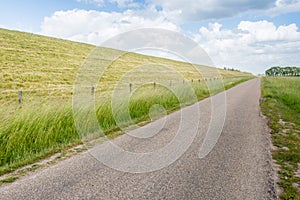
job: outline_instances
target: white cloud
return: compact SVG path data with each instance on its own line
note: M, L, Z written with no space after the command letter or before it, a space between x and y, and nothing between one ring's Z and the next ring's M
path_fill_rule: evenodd
M99 7L103 7L109 4L116 4L120 8L138 8L146 6L147 7L158 7L162 8L165 12L172 13L176 13L176 20L179 21L183 20L184 21L188 20L191 21L198 21L206 19L217 19L236 16L243 13L262 13L274 16L285 13L300 11L300 0L205 0L207 1L199 0L188 1L184 0L147 0L143 2L135 0L77 0L75 1L98 5Z
M104 6L105 2L104 4L104 0L75 0L78 2L83 2L89 4L94 4L100 7Z
M274 0L263 0L265 1L259 0L205 0L207 1L199 0L188 1L184 0L151 0L150 2L156 5L162 6L164 10L168 11L172 11L176 10L178 13L178 18L182 19L187 20L197 21L207 19L216 19L235 16L241 13L251 10L265 10L270 8L275 4Z
M147 15L147 13L138 13L128 10L122 13L114 12L108 12L90 11L82 10L71 10L67 11L59 11L55 12L52 16L45 18L41 26L41 34L47 35L78 41L90 43L95 44L99 44L104 41L120 33L140 28L160 28L172 30L176 31L178 28L175 24L167 20L165 16L159 12L155 13L153 11L151 17L145 17L142 15Z
M298 32L298 28L296 24L291 24L287 26L279 26L278 28L272 23L264 20L264 21L253 22L247 21L243 21L238 25L238 29L244 31L250 35L253 40L257 42L274 41L290 41L299 40L300 36L300 33Z
M281 14L293 12L300 11L300 0L276 0L275 5L275 6L268 10L267 13L272 16L276 16Z
M195 0L187 2L186 0L148 0L143 3L139 1L133 0L76 0L79 2L91 3L103 7L109 4L116 4L120 8L136 8L147 7L142 11L146 11L146 9L159 7L165 12L173 15L168 18L178 22L191 21L198 21L208 19L219 19L229 17L233 17L245 13L251 13L257 14L261 13L273 16L280 15L278 14L300 11L300 0L232 0Z
M257 73L263 73L265 68L275 65L299 65L300 61L299 55L300 45L300 33L297 26L294 24L276 27L273 23L266 21L259 21L255 22L247 21L241 21L235 30L230 30L222 29L222 25L217 23L209 24L208 27L201 27L198 34L194 37L213 59L217 66L227 66L251 70Z
M132 0L110 0L111 3L115 3L119 6L118 7L122 8L126 7L130 8L139 7L140 4L136 2L135 2Z
M281 14L293 12L300 11L300 0L205 0L207 1L199 0L188 1L184 0L147 0L149 5L159 6L166 12L171 12L177 15L172 17L179 22L194 21L199 21L209 19L221 19L225 18L230 17L240 16L244 14L260 15L277 16Z

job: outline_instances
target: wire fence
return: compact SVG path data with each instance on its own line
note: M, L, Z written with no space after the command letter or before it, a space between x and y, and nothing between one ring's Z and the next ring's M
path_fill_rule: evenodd
M55 99L61 99L70 98L73 94L75 86L69 85L71 86L48 88L26 88L14 89L2 90L1 93L0 102L4 102L8 103L12 102L16 102L21 105L25 101L32 101L36 98ZM130 82L121 84L110 84L112 85L107 84L107 87L99 85L97 86L92 85L80 86L80 87L86 89L84 90L89 91L90 95L103 94L111 93L112 91L117 90L128 91L126 92L132 93L140 87L144 85L153 86L153 89L157 89L158 85L162 85L165 87L175 87L186 84L190 84L194 86L198 84L206 84L213 81L220 80L221 78L215 77L210 78L196 79L185 80L187 79L177 80L166 80L162 81L142 82ZM238 79L248 78L246 76L241 76L237 77L222 78L223 83L224 82L232 80L233 82Z

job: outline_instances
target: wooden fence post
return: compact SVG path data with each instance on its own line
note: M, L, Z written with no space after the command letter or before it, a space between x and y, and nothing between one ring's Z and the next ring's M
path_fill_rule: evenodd
M132 83L129 84L130 93L132 93Z
M23 101L22 96L22 90L18 91L18 100L19 104L22 104Z
M96 87L92 86L91 91L91 92L92 97L95 93L95 88Z

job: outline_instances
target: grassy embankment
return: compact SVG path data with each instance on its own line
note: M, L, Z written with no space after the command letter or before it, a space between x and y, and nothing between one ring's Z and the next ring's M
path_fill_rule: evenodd
M280 177L279 186L283 189L283 193L279 197L283 199L300 199L300 132L300 77L267 77L263 78L262 89L262 95L264 99L261 105L263 113L269 118L269 125L272 130L272 138L275 149L272 153L276 163L280 166L279 173L279 179Z
M73 86L80 67L91 52L95 47L91 45L78 43L30 34L0 29L0 105L0 175L14 170L19 167L36 161L54 153L59 152L78 144L82 143L82 139L77 132L75 127L72 106ZM184 77L185 81L178 78L173 78L170 72L165 73L154 67L153 74L143 70L138 77L132 76L124 86L124 90L128 90L128 83L134 80L133 90L129 106L130 115L134 122L149 121L149 109L156 104L160 104L169 112L180 108L181 103L185 105L194 103L187 92L188 82L193 88L198 100L208 97L210 93L202 76L189 64L181 62L131 53L126 53L110 65L103 75L95 90L95 108L98 122L109 137L113 131L119 130L111 110L110 97L114 87L125 74L139 65L164 66L176 71ZM253 77L251 74L218 69L226 89ZM157 85L154 91L153 86L156 77L163 77L180 96L181 101L167 88ZM121 51L103 48L99 48L104 60L110 63L113 55ZM215 69L202 66L198 66L208 78L213 79ZM18 105L18 90L23 90L23 105ZM125 118L121 120L124 126L130 125L130 119ZM217 87L212 93L220 92L223 87ZM117 116L123 117L124 110L119 110ZM214 84L212 79L209 84ZM140 85L147 83L144 87Z

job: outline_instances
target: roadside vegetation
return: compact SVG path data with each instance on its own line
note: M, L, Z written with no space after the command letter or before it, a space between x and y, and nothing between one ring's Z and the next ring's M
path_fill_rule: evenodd
M262 94L263 100L261 104L262 111L269 119L269 125L272 130L272 137L274 148L273 153L272 151L273 158L279 166L279 170L278 173L280 180L278 184L283 189L283 193L279 195L281 199L300 199L300 77L264 77L262 84Z
M86 59L95 47L90 45L78 43L46 37L25 33L0 29L0 94L0 175L13 171L19 167L29 164L58 152L63 151L73 146L81 144L83 139L77 132L72 106L72 100L73 88L80 66L84 64ZM153 105L160 104L169 113L185 105L189 105L197 101L252 78L252 74L218 69L219 79L209 71L217 71L210 67L199 66L206 76L200 75L191 64L132 53L125 53L117 60L113 62L112 58L121 51L104 48L98 48L102 55L104 61L110 64L97 85L90 85L86 88L89 94L93 93L95 100L95 111L98 123L108 137L121 128L117 126L115 118L119 116L123 127L131 125L132 121L136 123L150 121L149 110ZM123 108L124 101L120 98L120 108L115 117L111 110L111 96L115 87L128 71L132 70L141 65L155 66L159 65L166 66L182 75L184 79L174 78L171 73L162 73L159 68L151 67L146 71L141 71L139 76L132 75L122 86L122 91L131 92L129 107L130 119L122 116L127 109ZM155 77L161 77L164 76L166 82L172 90L155 83ZM220 80L224 84L214 86L212 91L208 90L207 84L213 85ZM189 87L194 89L196 97L194 100L187 91ZM22 93L22 103L18 103L20 90ZM89 139L93 139L97 136L83 135ZM15 180L13 178L2 181L7 182ZM173 95L175 90L178 96Z

